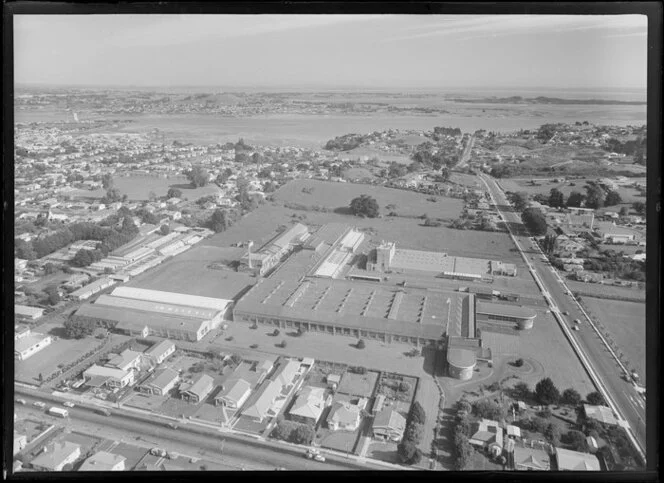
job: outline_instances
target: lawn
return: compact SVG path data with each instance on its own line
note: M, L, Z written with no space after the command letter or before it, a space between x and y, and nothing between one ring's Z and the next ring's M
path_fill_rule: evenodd
M600 284L579 282L577 281L565 280L566 284L572 292L578 292L583 295L588 296L596 295L604 300L604 297L627 297L633 299L639 299L645 301L645 290L641 289Z
M169 188L174 187L182 191L182 197L192 201L196 200L202 197L217 193L221 191L219 187L214 184L209 184L204 187L193 189L189 186L188 180L184 177L180 176L176 176L172 178L161 178L150 176L117 176L113 178L114 187L118 188L121 194L127 194L130 201L141 201L148 200L150 192L154 192L159 197L166 196ZM77 190L70 193L75 197L94 198L102 198L107 192L103 189L95 190Z
M218 298L232 299L246 287L255 283L256 279L245 273L241 273L231 270L210 268L211 263L238 259L245 252L241 250L199 245L169 260L131 280L126 286Z
M149 395L135 392L122 403L127 406L145 410L158 412L159 408L165 403L169 396Z
M381 373L381 377L379 381L379 385L378 394L382 394L386 396L386 399L402 401L406 403L406 407L405 411L407 414L409 406L413 399L417 382L417 378L405 376L399 374ZM400 390L400 383L405 383L406 389L405 391Z
M309 206L318 205L330 209L344 208L348 207L352 199L364 194L374 197L381 209L381 213L386 214L390 211L394 211L401 215L408 216L419 216L426 212L433 217L448 219L458 218L463 207L463 201L458 199L442 197L436 197L436 202L427 201L431 196L410 191L384 187L349 183L338 183L313 180L293 180L282 187L273 194L275 200L282 203L295 203ZM304 193L302 189L312 189L312 193ZM386 209L387 205L394 205L394 208Z
M369 398L373 393L379 373L373 371L369 371L365 374L358 374L347 371L342 376L337 392L350 395Z
M530 361L535 361L534 365L537 369L531 374L521 379L533 386L544 377L550 377L561 390L571 387L575 389L581 394L586 394L595 390L594 386L584 368L565 337L560 327L551 314L547 314L539 310L532 330L522 331L519 342L519 356Z
M400 462L398 457L397 448L398 444L391 442L372 441L369 446L366 455L369 458L378 460L394 464L399 464Z
M233 429L250 433L261 434L266 429L270 422L270 418L265 418L262 422L258 422L250 418L244 416L240 416L237 421L233 427Z
M603 327L607 330L616 344L624 354L625 358L644 380L646 373L646 308L645 303L630 302L604 299L598 299L590 297L583 297L583 304L589 311L589 315Z
M357 440L359 436L359 429L353 432L347 431L331 431L326 427L322 427L317 431L315 440L320 446L331 449L343 452L352 453Z
M14 429L17 433L26 435L27 443L30 444L34 439L36 437L46 430L49 426L49 424L43 422L35 421L28 419L22 419L14 422Z

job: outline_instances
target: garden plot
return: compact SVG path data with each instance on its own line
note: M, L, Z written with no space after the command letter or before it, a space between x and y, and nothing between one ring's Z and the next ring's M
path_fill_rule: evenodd
M372 396L379 373L372 371L368 371L364 374L359 374L347 371L342 376L337 392L350 395L368 398Z

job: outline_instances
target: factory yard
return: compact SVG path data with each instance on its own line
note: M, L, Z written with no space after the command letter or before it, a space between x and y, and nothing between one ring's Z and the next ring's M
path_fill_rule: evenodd
M583 297L583 304L595 322L608 331L631 368L637 371L641 378L645 381L646 373L646 310L645 303L632 302Z

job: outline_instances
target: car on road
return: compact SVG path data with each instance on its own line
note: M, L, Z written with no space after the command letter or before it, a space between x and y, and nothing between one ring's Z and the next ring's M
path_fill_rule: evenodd
M71 402L68 401L63 403L63 406L71 408L75 407L75 404Z
M581 323L579 319L574 319L574 323L576 324L580 324Z
M168 427L172 429L178 429L179 426L176 424L172 422L169 422L165 425Z
M46 404L40 401L37 401L33 403L33 406L41 408L45 408L46 406Z
M565 311L564 310L563 315L568 316L569 316L569 312L567 311Z
M578 331L580 330L578 326L574 326L573 329L573 330Z
M305 454L305 457L309 459L314 459L317 457L321 456L320 453L320 451L316 448L308 448Z
M19 399L16 399L16 402L20 404L25 405L27 404L26 400L21 398L17 398Z
M167 453L164 449L160 448L153 448L150 450L150 454L154 456L158 456L160 457L167 458Z
M314 460L320 462L325 462L326 460L327 459L323 456L319 454L315 454L317 455L314 455Z

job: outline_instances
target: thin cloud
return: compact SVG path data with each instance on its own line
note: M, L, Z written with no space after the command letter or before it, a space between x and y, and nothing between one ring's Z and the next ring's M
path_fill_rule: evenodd
M469 18L465 16L447 18L442 24L423 26L420 33L410 34L384 39L383 42L389 42L434 37L446 37L463 34L477 34L464 37L464 39L483 38L523 34L540 34L548 31L557 33L601 29L617 29L621 30L638 28L645 30L647 23L647 17L638 15L603 16L581 15L575 16L563 15L497 15L487 17Z

